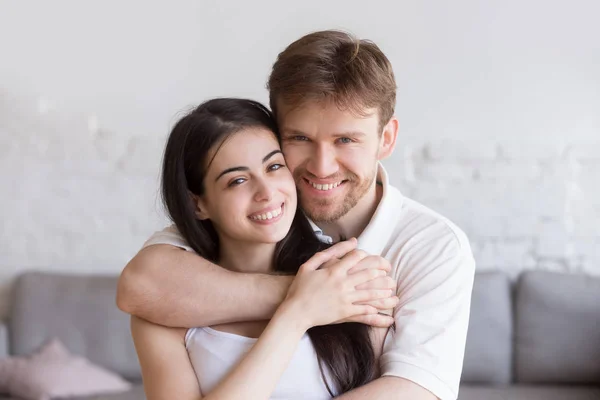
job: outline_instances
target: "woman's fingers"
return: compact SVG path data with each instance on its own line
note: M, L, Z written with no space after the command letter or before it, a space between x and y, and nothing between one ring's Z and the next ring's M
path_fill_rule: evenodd
M312 256L309 260L304 263L301 268L303 270L314 270L319 269L322 265L331 261L337 259L341 258L351 252L356 248L357 243L356 239L350 239L336 244L325 250L318 252Z
M347 240L339 242L328 248L322 251L322 253L325 253L331 256L331 258L341 258L347 254L355 249L357 245L357 240L354 238L352 238Z

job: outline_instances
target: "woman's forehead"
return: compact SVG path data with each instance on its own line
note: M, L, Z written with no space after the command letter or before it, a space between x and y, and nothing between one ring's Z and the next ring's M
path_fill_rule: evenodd
M217 167L214 169L227 168L233 166L250 166L254 164L262 164L262 160L265 155L280 147L274 133L267 129L255 127L253 128L246 128L229 136L211 152L210 157L212 160L211 166Z

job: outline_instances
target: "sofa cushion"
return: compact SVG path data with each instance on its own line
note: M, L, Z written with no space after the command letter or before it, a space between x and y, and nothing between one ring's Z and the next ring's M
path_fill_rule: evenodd
M489 387L461 386L459 393L458 400L595 400L600 399L600 387L572 386L536 386L515 385L504 387Z
M11 323L9 323L11 351L14 355L24 355L32 353L48 339L56 337L72 352L84 356L92 362L113 371L130 380L140 379L141 375L136 353L130 333L129 316L119 310L115 303L117 276L82 275L30 272L20 275L14 286L10 312Z
M511 380L512 357L512 331L511 286L509 278L501 272L485 272L476 274L473 288L470 319L465 354L463 371L461 381L471 383L505 384Z
M600 384L600 278L594 278L589 276L537 271L522 274L517 284L516 301L516 322L515 342L516 381L526 383L543 383Z
M131 389L131 384L116 374L93 364L81 356L73 356L58 339L53 339L37 352L27 357L18 356L8 357L0 360L0 391L26 399L34 400L55 398L59 397L86 396L108 393L122 393Z

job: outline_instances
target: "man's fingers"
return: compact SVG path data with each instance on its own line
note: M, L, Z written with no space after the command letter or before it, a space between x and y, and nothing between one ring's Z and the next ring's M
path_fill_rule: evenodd
M384 299L387 299L391 297L393 293L390 289L386 290L366 290L356 291L352 293L350 298L352 303L359 304L367 304L372 301Z
M367 253L361 250L355 249L342 257L335 267L338 270L347 276L347 271L353 267L362 260L369 256ZM364 271L357 273L359 274L365 272Z
M370 281L357 285L356 288L358 290L382 289L390 289L395 291L397 286L397 282L392 278L388 276L381 276Z
M372 306L376 308L380 311L384 311L389 314L389 310L391 310L396 307L399 303L399 298L396 296L391 296L386 298L381 299L377 299L361 302L356 304L363 304Z
M375 327L386 328L390 327L394 323L394 319L389 316L378 314L367 314L365 315L356 315L354 316L339 322L354 322L361 323Z
M389 273L391 271L391 267L390 263L386 260L379 256L369 256L364 258L353 266L348 270L348 274L353 274L361 271L367 269L380 269L385 271Z
M380 270L374 269L368 269L352 275L348 275L347 278L346 284L356 290L356 286L366 283L375 279L380 278L385 276L385 272Z

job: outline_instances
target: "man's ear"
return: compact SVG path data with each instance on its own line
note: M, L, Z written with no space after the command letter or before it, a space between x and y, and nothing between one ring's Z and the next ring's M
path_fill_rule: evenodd
M206 206L201 196L200 196L190 193L190 198L192 202L194 209L196 217L200 220L204 220L209 219L209 217Z
M399 127L399 123L397 118L394 115L390 120L385 126L383 130L378 153L378 160L382 160L390 156L393 152L395 148Z

